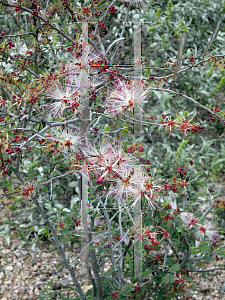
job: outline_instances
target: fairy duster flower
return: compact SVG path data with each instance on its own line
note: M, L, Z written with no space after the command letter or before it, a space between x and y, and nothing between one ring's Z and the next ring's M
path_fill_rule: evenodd
M215 230L212 224L212 223L207 221L207 224L206 222L202 224L197 224L197 229L196 227L195 232L194 234L196 238L197 239L201 242L203 241L206 236L210 241L211 241L215 242L215 238L219 235L218 234L217 230Z
M112 90L108 98L106 99L105 104L106 114L117 115L121 114L125 109L129 111L133 111L133 107L136 106L142 107L142 104L146 102L146 98L150 89L151 88L146 88L142 81L140 80L135 80L130 83L127 83L120 81L114 90Z
M197 219L195 218L193 213L189 212L181 212L180 215L180 217L183 222L186 226L196 225L197 221Z
M69 73L73 74L77 74L83 69L90 72L89 73L89 74L93 73L94 70L95 72L95 66L97 67L103 64L104 62L104 57L102 53L98 50L94 49L91 45L88 44L83 46L83 42L82 44L80 40L79 45L83 53L79 55L77 53L76 55L73 59L71 64L67 66L67 69Z
M114 180L114 184L112 184L108 195L112 195L120 201L122 197L126 199L127 200L131 197L136 200L138 198L139 201L139 197L138 190L140 189L143 179L144 181L143 175L143 171L140 166L139 168L138 166L133 167L130 165L125 163L120 166L120 167L118 171L117 171L120 176Z
M80 90L80 84L78 81L75 85L67 83L65 85L59 84L57 84L54 82L51 87L49 87L45 93L45 94L48 98L53 100L51 102L45 105L45 107L46 111L54 117L62 116L63 112L66 108L71 108L76 113L79 106L80 93L79 88ZM58 101L53 101L56 100Z
M70 149L74 152L76 152L78 151L80 147L84 147L85 140L85 136L84 135L81 131L77 130L73 130L69 128L65 128L63 131L60 127L60 129L53 131L53 133L55 136L56 140L60 142L64 150L64 151L68 152L68 149Z
M86 148L85 150L87 155L88 161L90 165L90 169L92 169L94 173L98 175L100 181L104 178L108 179L106 180L111 180L113 174L117 173L120 167L121 163L127 162L131 162L131 159L127 154L123 153L122 145L120 144L116 145L115 143L106 142L102 142L100 145L100 149L98 150L95 145L93 145L89 144Z

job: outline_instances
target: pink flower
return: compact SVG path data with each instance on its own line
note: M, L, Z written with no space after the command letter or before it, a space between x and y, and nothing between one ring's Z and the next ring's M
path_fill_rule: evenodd
M218 231L214 229L214 228L211 222L207 221L209 222L202 224L197 224L197 228L195 232L195 237L201 242L203 241L206 236L210 241L216 242L215 241L215 239L218 235Z
M81 42L79 42L83 52L81 56L79 57L75 56L73 59L72 64L71 64L67 66L67 70L72 74L77 74L83 69L88 70L89 68L89 73L93 73L93 71L95 71L93 67L102 65L104 61L103 55L100 51L95 49L90 45L85 45L83 48Z
M68 149L70 149L74 152L77 152L80 147L84 146L84 134L81 133L81 131L75 130L74 131L71 129L65 128L64 130L60 129L56 131L54 131L55 137L56 135L56 140L57 140L62 144L64 151L68 152Z
M137 166L126 163L124 163L119 167L117 172L121 176L113 181L116 184L111 185L109 193L109 195L114 195L114 197L118 199L118 203L123 197L127 200L131 200L132 202L132 206L130 207L134 207L136 204L141 198L141 191L144 185L146 175L145 173L140 166Z
M102 178L106 178L109 180L113 180L113 174L117 173L119 169L120 164L126 161L130 162L130 158L125 154L123 152L122 145L120 144L116 145L111 143L103 142L100 146L100 150L97 150L96 147L90 144L86 147L86 153L88 157L88 160L90 164L90 167L96 175L98 175L98 179L101 183ZM102 174L100 176L99 173L100 173Z
M136 105L141 107L143 103L146 103L145 99L147 96L148 92L151 88L145 88L144 84L139 80L136 80L129 84L124 83L126 82L119 81L119 83L116 87L116 89L112 91L110 95L106 100L104 105L106 110L106 114L117 115L121 114L126 108L129 111L133 111L133 106Z
M85 149L86 153L88 157L89 162L93 165L98 164L96 163L101 163L102 159L106 156L110 148L110 144L106 142L104 142L100 144L100 148L101 149L97 150L96 146L89 143Z
M111 185L111 187L109 191L109 195L114 195L115 198L118 198L118 202L120 201L123 196L127 201L129 197L134 196L137 194L137 188L135 184L137 183L135 179L136 179L138 175L136 171L135 173L131 166L123 164L118 172L120 176L120 177L114 180L115 184L115 186Z
M69 107L72 109L76 111L80 104L79 103L80 94L79 90L80 88L80 84L78 81L76 85L68 84L62 85L60 84L58 85L54 82L52 86L45 93L47 97L53 100L59 100L55 102L51 102L45 105L46 109L46 110L49 114L53 114L53 117L57 117L59 115L63 116L62 115L63 111L67 108Z
M194 214L189 212L181 212L180 216L183 222L184 222L186 226L195 225L197 223L197 219L195 217L194 219Z

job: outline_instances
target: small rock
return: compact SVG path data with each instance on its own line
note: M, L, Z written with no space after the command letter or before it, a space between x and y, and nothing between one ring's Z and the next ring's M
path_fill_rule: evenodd
M69 280L65 279L64 278L61 282L62 286L66 287L67 286L71 284Z
M4 268L6 269L4 270L8 271L12 271L13 270L13 266L8 266Z
M18 257L22 255L21 254L19 250L15 250L17 251L14 251L14 255Z
M12 283L12 281L10 280L6 281L3 283L6 285L11 285Z
M42 281L46 281L47 280L47 276L43 275L41 275L40 278Z
M4 252L2 251L4 254L8 254L12 252L11 251L10 249L5 249Z
M60 278L63 278L64 276L64 274L60 272L58 274L57 272L57 276Z
M16 262L18 263L16 264L18 269L21 270L23 268L21 263L20 262Z
M31 272L31 276L33 277L36 276L37 272Z
M28 252L23 250L19 251L21 252L21 254L25 256L25 254L26 256Z
M37 281L36 283L35 281L34 288L38 288L41 284L42 286L42 282L41 281Z
M33 271L37 271L38 269L37 265L36 264L33 268Z
M17 248L17 246L14 242L11 246L11 249L12 251Z

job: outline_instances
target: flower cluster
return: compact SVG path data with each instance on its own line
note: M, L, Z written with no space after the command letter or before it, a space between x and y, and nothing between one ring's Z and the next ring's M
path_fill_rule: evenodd
M143 233L142 238L145 242L144 246L144 250L147 252L149 252L157 249L155 247L158 245L159 241L157 238L157 232L153 232L152 228L147 228L149 229L143 229Z
M192 228L194 229L194 234L197 240L198 240L201 242L207 237L209 240L215 242L215 240L218 235L218 231L214 229L214 228L211 222L207 221L208 222L203 222L202 224L198 223L198 219L195 218L193 213L189 212L182 212L180 215L180 217L184 223L189 229Z
M171 130L172 128L176 128L179 129L185 133L184 136L185 137L187 132L195 132L204 131L204 126L200 126L198 129L198 125L197 123L193 124L191 124L191 121L194 119L189 120L185 119L183 115L182 115L178 117L174 120L172 120L170 116L166 116L163 114L162 116L164 120L163 119L163 123L159 128L159 133L162 126L168 128L169 128L170 134L171 136Z
M135 206L142 198L147 200L152 209L155 209L155 205L154 201L156 196L156 192L161 190L161 187L154 185L141 166L134 165L132 156L124 153L121 144L103 142L100 145L100 149L98 150L95 145L88 144L85 150L87 157L88 169L94 173L97 178L96 183L99 184L106 180L111 184L107 195L118 199L118 204L121 199L131 200L132 202L131 208Z

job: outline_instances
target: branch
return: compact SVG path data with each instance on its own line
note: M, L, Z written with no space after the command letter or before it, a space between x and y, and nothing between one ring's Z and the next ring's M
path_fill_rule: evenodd
M214 203L215 203L217 199L215 199L208 208L202 215L199 219L198 221L199 221L204 218L205 218L205 217L210 211L214 205ZM212 198L212 197L209 192L207 188L207 190L210 196L210 201Z
M36 35L32 32L26 32L28 33L24 33L13 35L6 35L3 37L11 37L9 38L14 37L16 37L14 38L27 35Z
M224 58L224 55L213 55L211 56L209 57L211 58L208 58L197 63L193 65L187 67L177 72L177 74L183 73L202 64L206 62L208 62L214 57L219 57ZM173 77L174 75L174 73L173 73L169 75L166 75L167 78ZM163 79L164 76L160 77L155 77L155 79ZM161 69L156 67L152 68L154 67L149 67L150 69L154 69L154 68L158 70L159 69ZM142 79L146 79L145 80L149 79L149 77L142 77Z
M49 38L48 39L48 35L46 33L47 42L49 45L52 51L56 64L59 69L59 62L53 47L52 48L52 44Z
M125 22L124 20L122 31L120 35L120 38L122 38L125 30L125 27L128 17L129 10L132 4L132 2L130 2L129 6L128 6L125 18ZM114 58L116 53L118 49L118 43L116 47L116 48L111 58L110 63L111 64L113 64Z
M73 44L74 43L72 39L65 34L62 30L58 28L54 25L49 22L48 24L51 28L55 30L70 42ZM29 12L31 15L33 11L32 10L27 8L23 6L20 6L20 9L24 11ZM43 17L39 14L38 14L35 16L41 20L46 23L49 20ZM7 4L7 6L14 7L16 7L16 5L11 4Z
M124 279L122 274L120 272L117 266L116 261L114 257L114 251L112 247L113 242L111 232L111 219L110 221L107 212L107 208L106 210L105 205L102 201L98 194L96 196L99 201L100 202L101 202L104 207L104 210L103 210L106 220L108 224L108 236L110 245L109 249L110 251L110 255L111 261L113 265L115 272L120 283L124 283Z
M204 270L199 269L193 270L187 270L190 272L207 272L219 270L225 270L225 267L214 267L216 268L206 269L202 269Z
M194 99L190 97L183 94L182 93L182 97L186 98L187 99L196 104L205 110L209 112L213 115L218 117L219 119L223 120L223 118L215 113L215 112L212 111L208 108L204 106ZM159 91L166 92L170 93L175 94L179 97L181 96L180 93L167 89L161 88L152 88L149 90L154 90Z
M166 262L168 254L168 248L167 250L165 239L164 242L164 246L165 250L164 261L163 265L166 266Z
M99 275L99 271L98 267L97 262L95 251L94 249L90 249L90 256L92 263L92 268L94 275L97 289L98 297L99 300L103 300L103 297L101 292L102 290L101 279ZM91 231L93 231L94 223L94 215L91 219ZM93 239L92 238L91 232L89 232L89 240Z
M23 65L20 61L16 61L21 64L22 64L22 67L29 72L34 76L37 78L40 78L40 76L28 68ZM14 59L10 54L7 54L13 61Z

